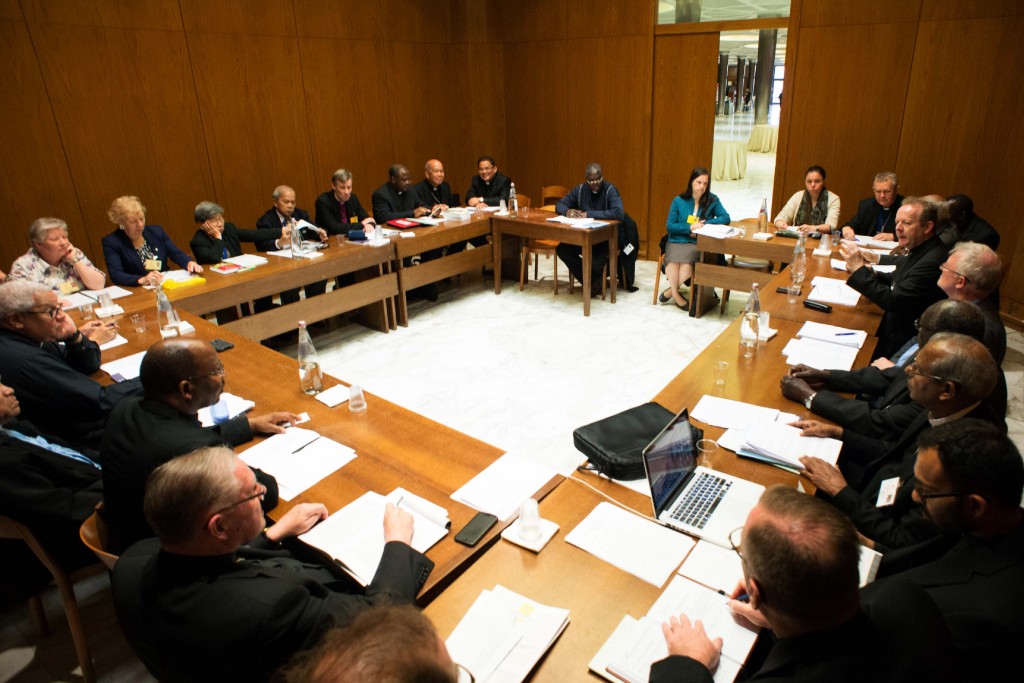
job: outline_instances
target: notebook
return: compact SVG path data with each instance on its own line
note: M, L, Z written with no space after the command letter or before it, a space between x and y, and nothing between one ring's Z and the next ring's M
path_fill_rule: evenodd
M655 519L667 526L727 548L730 547L728 536L730 532L744 524L750 511L757 503L765 488L752 482L696 465L697 450L692 437L687 411L684 407L643 451L642 458L650 487Z

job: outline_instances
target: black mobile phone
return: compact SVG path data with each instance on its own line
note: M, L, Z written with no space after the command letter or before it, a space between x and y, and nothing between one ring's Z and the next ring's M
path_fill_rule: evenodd
M832 307L829 305L813 301L807 300L803 300L803 306L811 309L823 312L828 313L832 312Z
M455 537L455 541L468 546L475 546L485 534L497 521L497 516L481 512L475 515L458 533Z
M234 348L234 344L230 342L218 338L211 341L210 343L218 353Z

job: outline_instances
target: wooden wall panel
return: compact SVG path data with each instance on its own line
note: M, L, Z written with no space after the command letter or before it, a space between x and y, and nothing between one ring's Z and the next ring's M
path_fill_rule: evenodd
M214 193L184 35L179 32L97 28L28 22L83 213L84 222L93 238L113 230L105 214L112 199L123 194L137 194L148 208L148 221L163 225L178 245L185 247L195 228L192 218L193 203ZM93 260L101 263L101 252L93 248Z
M253 40L246 36L193 33L187 35L217 199L225 207L229 217L240 226L253 226L257 218L270 207L272 190L279 185L289 185L296 190L298 207L312 212L316 194L324 181L314 182L312 159L302 79L300 75L298 42L295 38L276 40Z
M651 0L618 0L614 2L595 3L591 0L567 0L567 20L568 36L574 38L620 36L651 36L654 7L656 3Z
M330 174L341 166L354 173L354 189L369 211L370 193L378 186L386 168L393 162L387 87L360 87L360 83L384 84L385 49L382 41L358 41L306 38L300 42L303 87L306 95L306 112L310 136L316 193L324 191L330 187Z
M646 253L648 259L657 259L660 254L658 242L665 233L668 213L673 197L683 191L692 169L698 166L711 167L714 130L714 103L717 72L719 37L717 33L663 36L655 37L650 158L650 183Z
M495 0L489 6L490 12L488 19L490 30L494 39L505 43L514 42L557 40L569 37L567 33L568 11L567 0ZM611 3L599 3L606 7Z
M921 21L925 21L1018 16L1024 15L1024 4L1019 0L960 0L953 2L946 0L922 0Z
M1024 134L1018 121L1024 108L1024 88L1007 86L1024 72L1024 47L1019 39L1024 32L1024 16L960 21L922 22L918 36L913 69L907 97L897 169L901 177L914 178L924 193L965 193L973 198L977 212L991 222L1002 235L1000 252L1006 260L1012 253L1021 232L1019 218L1024 193L1012 179L1024 176Z
M249 36L262 42L270 42L275 38L292 39L296 33L295 11L292 0L179 0L185 31L189 33L218 34L235 34Z
M0 271L9 272L12 261L28 249L27 228L36 218L47 216L60 217L68 223L72 242L89 253L93 253L58 132L26 24L18 20L0 20L0 62L8 66L0 71L0 89L7 93L17 93L0 110L0 202L5 208L6 217L0 229ZM97 236L95 246L100 246Z
M802 27L827 26L842 26L847 27L868 24L883 24L917 22L920 12L921 0L807 0L801 4L799 10ZM943 3L949 0L938 0Z
M317 37L344 40L356 40L381 39L384 29L381 14L383 4L361 0L293 0L295 13L298 18L298 35L302 38Z
M449 5L448 0L435 0L431 2L411 2L407 0L381 0L383 30L391 41L405 42L447 44L452 40ZM419 70L416 60L407 64L415 71ZM425 51L431 50L425 47Z
M143 2L132 0L90 0L86 3L79 0L20 0L27 21L38 23L143 30L181 31L181 16L177 0L147 0Z
M904 101L914 54L915 23L800 28L798 59L787 67L795 71L794 84L785 89L784 106L791 107L789 114L788 143L780 147L772 205L773 217L793 193L803 189L805 169L814 163L823 166L828 173L827 186L842 199L841 223L853 215L859 200L869 196L872 178L877 172L896 169ZM918 179L901 173L901 184L904 191L919 191Z
M465 44L449 45L450 65L462 65L464 71L462 76L450 73L451 66L445 82L461 84L443 91L443 103L438 103L438 107L455 120L445 124L456 131L444 162L447 180L463 199L472 177L476 173L477 159L483 155L493 156L503 167L509 162L506 144L506 80L500 76L504 70L504 49L501 44ZM528 80L526 84L533 88L533 82ZM461 86L471 81L471 87Z

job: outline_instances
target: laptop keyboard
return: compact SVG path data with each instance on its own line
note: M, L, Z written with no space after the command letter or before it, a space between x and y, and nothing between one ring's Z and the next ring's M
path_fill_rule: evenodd
M680 499L670 514L672 519L695 528L702 529L713 512L732 484L732 480L726 480L706 472L702 472L686 495Z

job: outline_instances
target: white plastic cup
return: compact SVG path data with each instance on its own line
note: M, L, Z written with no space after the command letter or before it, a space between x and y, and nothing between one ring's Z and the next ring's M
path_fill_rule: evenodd
M100 307L105 309L110 307L114 304L111 296L109 292L103 292L99 294L98 300Z
M351 412L364 412L367 408L367 404L362 390L359 385L351 385L350 390L349 408Z
M539 507L537 501L531 498L527 498L521 505L519 520L519 533L522 540L531 543L537 541L541 537L540 528L540 524Z

